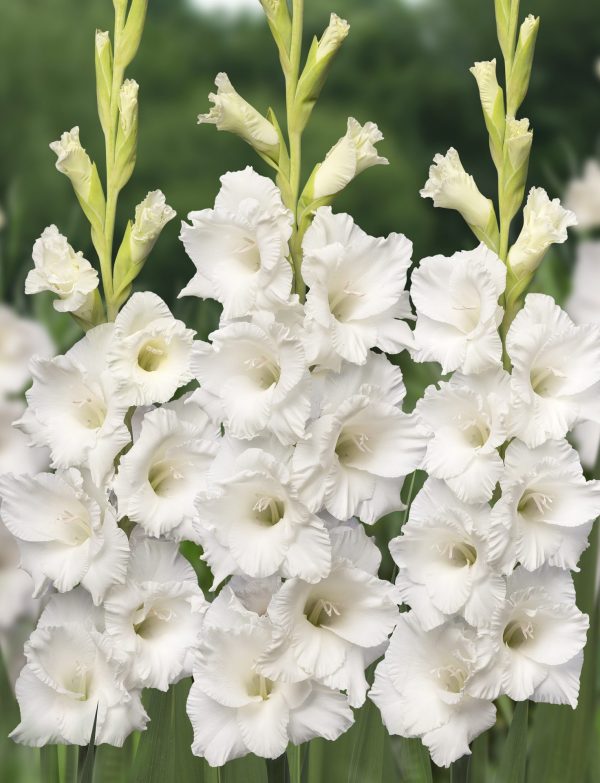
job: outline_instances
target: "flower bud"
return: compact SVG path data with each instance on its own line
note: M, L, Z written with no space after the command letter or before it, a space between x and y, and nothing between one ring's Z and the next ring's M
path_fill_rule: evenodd
M294 110L299 128L305 128L315 103L325 82L333 58L348 35L350 27L347 21L332 13L329 24L320 39L314 38L306 60L306 64L299 80L295 101Z
M274 39L280 51L288 55L291 43L291 20L288 7L286 0L260 0L266 15L269 26Z
M60 140L53 142L49 145L51 150L57 155L56 168L69 178L82 208L95 231L101 234L104 217L105 202L102 188L95 164L93 164L79 140L79 129L76 125L68 132L63 133Z
M348 185L350 181L367 168L376 165L388 165L388 159L379 156L375 145L384 139L376 124L368 122L363 126L353 118L348 118L347 132L331 149L327 154L325 159L315 170L307 186L306 192L310 195L311 200L318 200L332 197Z
M516 33L516 29L518 21L519 5L520 0L495 0L495 12L497 32L497 36L504 59L508 60L512 57Z
M175 217L176 213L166 202L165 196L159 189L148 193L145 199L135 209L135 222L128 224L123 241L117 255L114 270L114 285L115 297L119 305L128 297L132 281L139 275L145 261L152 250L164 226Z
M112 85L112 68L113 64L112 49L109 33L97 30L95 38L95 59L96 85L98 112L102 128L105 134L107 133L110 125L110 108Z
M75 252L64 236L60 234L56 226L52 225L45 229L41 236L36 241L33 248L34 269L29 272L25 282L25 294L33 294L43 291L50 291L59 297L54 303L55 311L77 313L87 309L91 301L90 296L98 286L98 274L80 252Z
M503 176L503 201L502 206L505 218L509 223L517 212L523 200L528 170L530 153L533 139L533 133L529 126L529 120L525 118L520 120L508 116L506 123Z
M140 43L146 16L148 0L131 0L126 22L116 57L120 65L124 70L134 58L137 52Z
M505 124L505 114L503 92L498 83L496 75L496 60L477 62L470 69L477 82L485 123L489 134L492 156L497 168L501 167Z
M528 90L535 47L539 26L539 18L529 14L523 22L521 26L514 60L511 71L507 90L508 104L507 109L509 115L515 116L525 97Z
M234 89L226 73L219 73L214 81L219 91L209 94L209 99L214 105L207 114L198 115L198 124L209 123L215 124L218 130L229 131L238 135L248 143L260 154L264 155L276 164L279 157L280 141L275 127L250 104L241 97Z
M497 222L492 201L481 194L472 176L465 172L458 154L454 148L450 148L444 157L438 153L434 158L434 162L429 171L429 178L420 193L423 198L432 198L435 207L458 210L477 236L493 248L492 238L496 238L498 233Z
M123 188L132 175L135 164L137 151L138 111L138 94L139 86L136 81L129 79L124 81L120 89L118 104L119 108L119 121L116 144L115 168L117 185L119 189Z
M550 200L544 189L535 187L530 190L527 203L523 211L524 221L522 231L509 252L508 259L511 272L516 278L531 277L539 265L544 255L552 243L564 243L567 238L567 228L576 225L577 221L575 214L563 208L558 199Z

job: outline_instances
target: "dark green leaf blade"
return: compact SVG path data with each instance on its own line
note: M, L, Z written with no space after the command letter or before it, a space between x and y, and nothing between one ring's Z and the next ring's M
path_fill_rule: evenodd
M527 755L528 725L528 701L518 703L514 711L512 720L501 758L500 764L496 778L496 783L525 783Z

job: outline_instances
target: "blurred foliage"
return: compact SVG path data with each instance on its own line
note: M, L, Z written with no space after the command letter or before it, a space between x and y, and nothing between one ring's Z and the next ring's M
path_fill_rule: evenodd
M434 153L455 145L484 192L492 196L495 184L474 81L467 69L475 60L492 58L497 53L491 0L422 0L406 6L396 0L331 0L331 8L351 21L352 31L338 58L306 136L304 156L307 172L343 133L347 115L378 122L386 137L382 150L392 164L364 173L337 202L337 209L351 212L365 229L375 234L401 230L414 241L416 258L474 244L457 215L434 209L418 195ZM3 121L0 125L0 201L9 212L6 242L15 261L6 277L5 298L19 297L33 242L46 224L54 222L92 260L90 240L66 179L56 173L48 143L78 123L84 145L102 168L103 146L96 116L93 67L93 29L107 29L113 13L110 0L0 0L0 99ZM196 123L196 115L208 107L207 95L217 71L226 70L239 91L262 111L272 104L281 117L283 88L276 52L260 15L228 19L198 14L182 0L151 0L146 33L131 75L141 83L140 144L135 178L122 196L119 231L148 190L160 187L183 219L188 211L211 206L223 172L250 164L266 174L264 166L240 140ZM531 91L524 108L536 130L531 180L555 193L579 161L593 150L599 129L600 87L592 67L600 52L600 4L587 0L525 0L522 11L540 14L542 23ZM138 285L155 289L171 304L193 270L177 239L178 227L176 220L167 227ZM306 38L320 32L327 22L329 4L307 2ZM198 302L187 306L198 317Z

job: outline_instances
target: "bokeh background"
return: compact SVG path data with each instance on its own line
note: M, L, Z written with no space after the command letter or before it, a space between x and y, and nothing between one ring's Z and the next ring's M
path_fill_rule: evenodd
M351 32L336 60L304 139L306 175L345 131L347 115L376 122L386 137L379 149L392 165L366 171L336 202L336 210L350 212L368 233L404 232L414 243L414 259L474 246L475 241L456 214L437 210L418 196L434 154L454 145L485 195L494 196L495 180L474 79L467 71L474 61L498 56L491 0L306 0L306 43L325 28L331 9L351 22ZM53 312L50 299L40 295L26 302L22 283L31 264L31 246L46 225L54 222L77 250L94 259L88 231L66 178L56 172L49 144L65 130L79 124L82 143L102 169L103 143L96 113L94 78L94 28L109 29L113 13L111 0L0 0L0 301L45 323L61 352L78 337L77 326ZM243 141L196 122L197 113L207 111L215 74L226 70L237 90L262 112L271 106L283 117L283 83L276 54L258 0L151 0L141 49L128 74L140 83L140 134L136 172L120 199L117 232L120 237L136 205L150 189L162 189L182 220L189 211L212 206L222 173L252 164L260 173L271 174ZM532 84L521 114L529 117L535 132L530 183L545 187L552 196L562 196L569 181L580 173L585 160L600 153L600 0L522 0L522 12L542 16ZM154 290L204 338L212 328L218 312L210 303L175 298L194 271L178 240L179 219L167 226L136 285ZM15 748L3 738L16 722L15 703L0 681L0 782L21 783L40 780L34 751ZM569 296L577 239L553 250L533 285L563 301ZM1 637L10 675L19 664L14 656L28 628L22 625ZM412 368L408 376L412 398L431 379L430 368ZM600 754L588 779L600 781ZM600 274L592 285L600 287Z

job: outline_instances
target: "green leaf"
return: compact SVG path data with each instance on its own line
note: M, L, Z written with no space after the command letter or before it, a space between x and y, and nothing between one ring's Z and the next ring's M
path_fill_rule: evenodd
M303 746L294 745L290 743L287 749L287 757L289 772L290 783L301 783L302 778L303 758Z
M528 701L518 703L514 711L512 720L503 751L495 783L525 783L527 755L528 723Z
M470 756L463 756L455 761L450 768L450 783L468 783L469 776L470 760Z
M488 783L489 779L488 774L488 768L489 742L490 733L486 731L474 740L471 746L472 754L469 769L468 783Z
M400 775L400 780L404 783L432 783L433 779L432 774L431 763L428 751L422 743L420 739L410 739L402 737L394 737L392 740L392 747Z
M247 756L228 763L217 771L220 775L220 778L215 778L221 783L267 783L267 768L265 760L251 754Z
M130 779L132 783L164 783L171 780L180 783L203 783L206 763L191 753L192 729L185 710L185 704L191 683L189 679L172 686L166 694L156 690L147 691L147 710L151 720L149 727L141 736Z
M590 626L587 644L585 648L578 707L574 712L569 706L559 706L544 704L536 705L533 721L531 758L528 779L534 782L541 781L545 783L564 783L568 781L584 781L591 764L592 754L596 740L594 733L595 699L598 678L597 671L598 641L598 607L595 600L595 578L598 536L597 522L592 531L590 546L582 558L580 571L575 577L578 607L590 616Z
M40 761L41 783L60 783L58 756L58 749L56 745L47 745L40 748Z
M94 776L94 771L96 747L96 734L98 707L95 714L89 743L86 749L82 748L80 752L79 761L79 783L92 783Z

